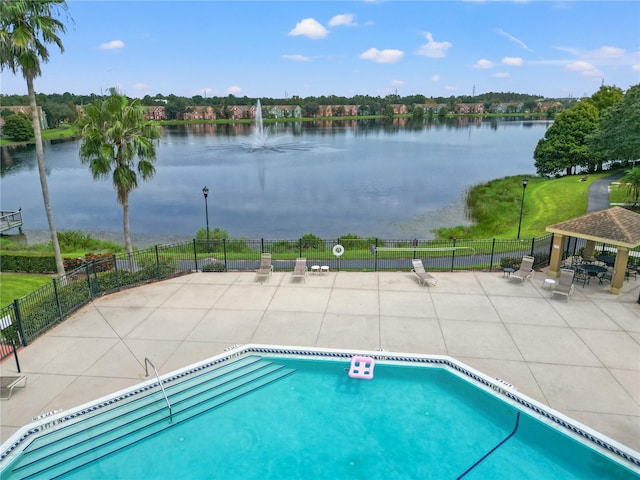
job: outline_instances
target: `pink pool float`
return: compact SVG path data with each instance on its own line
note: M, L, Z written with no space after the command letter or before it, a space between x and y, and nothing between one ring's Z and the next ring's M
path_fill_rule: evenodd
M350 368L348 373L349 377L359 379L371 380L374 375L375 360L373 358L365 356L352 356Z

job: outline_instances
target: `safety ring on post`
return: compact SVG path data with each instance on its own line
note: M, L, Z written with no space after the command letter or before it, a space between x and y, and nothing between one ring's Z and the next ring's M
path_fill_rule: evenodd
M332 251L334 255L334 256L339 257L344 253L344 248L342 245L338 244L337 244L333 247Z

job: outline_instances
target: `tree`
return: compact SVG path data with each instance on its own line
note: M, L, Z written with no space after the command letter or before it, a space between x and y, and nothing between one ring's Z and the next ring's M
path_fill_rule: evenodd
M620 187L626 190L629 197L633 202L634 206L636 206L640 200L640 167L636 167L626 171L626 175L620 180Z
M126 96L118 94L115 88L111 88L109 96L88 106L85 111L86 116L79 121L83 131L80 149L80 156L83 163L87 163L94 179L111 177L117 193L117 199L123 210L123 224L125 247L131 258L133 251L130 237L129 218L129 193L138 186L138 174L142 180L149 180L155 173L156 146L157 140L160 136L160 128L155 123L145 120L143 107L138 99L129 102Z
M38 168L44 204L50 232L58 274L63 276L65 272L54 221L47 183L41 130L34 86L34 79L41 74L40 62L48 62L49 54L46 44L55 43L63 53L64 47L58 34L66 32L65 25L57 18L62 11L67 12L67 6L65 0L18 0L4 1L0 2L0 64L2 71L6 68L14 73L21 72L26 81L34 134Z
M3 135L14 141L26 141L33 138L34 132L32 123L26 115L21 113L19 114L15 114L10 116L5 119L5 124L3 128Z
M602 85L599 90L592 95L591 99L595 105L601 113L608 108L614 105L618 102L622 100L624 95L623 91L619 87Z
M534 152L535 166L539 176L558 175L564 172L568 175L572 174L577 167L585 167L590 171L596 171L601 163L600 157L589 148L585 138L596 130L598 119L598 110L590 100L585 100L560 113L546 132L544 138L539 140Z
M599 120L597 128L587 139L589 146L597 153L610 160L617 160L634 161L640 159L640 84L630 87L622 99L603 112Z

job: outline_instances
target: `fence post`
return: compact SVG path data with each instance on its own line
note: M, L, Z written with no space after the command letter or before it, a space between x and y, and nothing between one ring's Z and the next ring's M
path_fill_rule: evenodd
M22 316L18 299L14 299L13 304L18 330L23 346L28 346L27 338L24 332Z
M117 258L115 254L113 254L113 258L114 272L115 273L117 290L120 291L120 286L119 271L117 265Z
M198 272L198 265L197 248L196 239L193 239L192 241L194 257L195 267L195 271Z
M302 257L302 238L300 238L299 241L299 257Z
M264 250L264 238L261 238L261 254L264 253L265 253Z
M89 299L90 301L93 297L92 287L91 282L89 268L89 263L85 262L84 266L86 275L88 288L89 290Z
M223 237L223 253L224 257L225 271L228 271L227 260L226 241L225 237L224 239Z
M455 252L456 242L456 238L454 238L453 241L452 257L451 264L451 272L455 271L454 270L455 260Z
M53 278L52 280L57 309L58 311L59 318L62 319L63 317L62 309L58 291L56 278Z
M492 246L490 258L490 264L489 271L492 272L493 262L494 261L495 245L496 241L495 236L492 241Z
M532 237L531 248L530 255L533 256L534 256L535 244L535 237Z
M378 244L378 238L375 239L375 244L374 261L374 271L377 272L378 270L378 254L377 250Z
M160 279L161 277L160 266L159 257L159 253L158 246L156 243L155 248L156 262L157 274L157 278Z

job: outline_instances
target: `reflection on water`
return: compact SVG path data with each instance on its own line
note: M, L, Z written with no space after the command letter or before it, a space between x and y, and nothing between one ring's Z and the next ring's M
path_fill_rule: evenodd
M132 236L137 245L190 239L206 222L201 188L206 185L211 189L208 197L209 225L227 230L232 237L279 239L294 239L309 232L324 238L336 238L347 233L384 238L433 238L433 229L469 223L464 209L464 193L471 185L509 175L534 174L533 151L549 124L538 121L503 122L476 118L457 118L449 122L426 121L418 124L407 120L269 123L274 148L254 150L250 146L251 124L165 126L158 149L157 174L150 182L141 182L130 198ZM121 243L122 211L110 180L93 181L87 166L80 163L78 140L45 145L48 181L56 225L59 230L80 229ZM1 198L4 209L22 208L29 239L37 231L47 231L34 148L2 149Z

